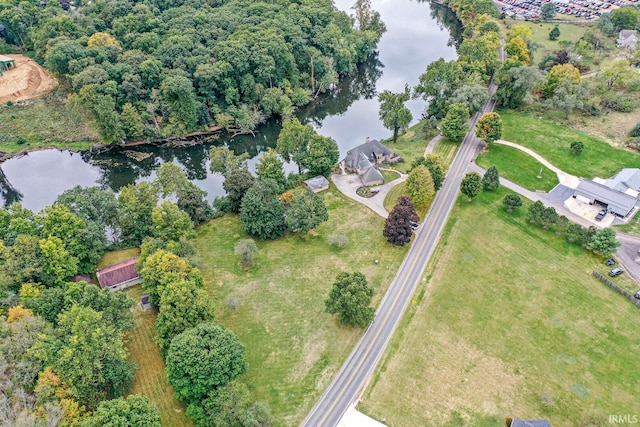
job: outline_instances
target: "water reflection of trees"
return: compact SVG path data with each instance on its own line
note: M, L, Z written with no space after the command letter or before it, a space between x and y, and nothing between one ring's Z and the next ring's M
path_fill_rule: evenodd
M22 201L23 194L14 187L10 182L2 170L0 168L0 197L2 200L5 207L18 202Z
M379 60L377 54L366 62L359 66L357 72L341 81L334 90L320 97L311 104L298 115L299 119L304 122L310 122L319 127L322 125L323 120L330 116L339 115L345 113L350 106L356 101L360 99L370 99L376 96L376 85L377 81L383 74L384 65Z
M165 162L175 162L183 165L190 180L205 180L208 174L208 153L211 145L228 145L236 154L247 153L253 158L270 147L275 147L282 123L276 119L271 119L257 128L254 135L222 136L214 142L181 147L167 146L142 146L126 149L117 147L107 151L95 152L82 152L82 158L88 163L100 170L99 186L117 191L124 186L150 176L159 165ZM365 63L360 65L356 73L343 79L333 91L322 96L297 113L297 117L304 122L310 122L319 127L323 120L330 116L343 114L356 101L363 98L370 99L376 96L376 82L382 75L384 66L375 56ZM133 150L138 155L130 155Z
M447 29L450 35L450 38L447 44L449 46L455 46L457 49L462 40L462 38L464 29L461 23L453 11L446 6L431 0L418 0L418 2L429 2L431 10L431 17L437 21L441 29Z

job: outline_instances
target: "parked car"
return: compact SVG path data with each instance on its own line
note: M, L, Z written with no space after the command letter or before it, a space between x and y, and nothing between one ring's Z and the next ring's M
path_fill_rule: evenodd
M606 262L607 267L608 266L611 266L615 264L617 262L613 259L608 259Z
M618 267L613 269L609 272L609 276L614 277L615 277L625 272L624 271L622 268Z
M413 231L416 231L420 226L420 224L416 222L412 221L411 222L411 227Z
M595 218L597 221L601 221L605 216L607 214L607 210L606 209L602 209L596 216Z

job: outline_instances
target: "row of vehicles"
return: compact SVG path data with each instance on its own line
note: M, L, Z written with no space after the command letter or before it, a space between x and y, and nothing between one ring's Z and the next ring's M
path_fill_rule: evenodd
M506 5L501 9L506 15L521 19L539 19L541 16L541 10L542 6L548 3L554 3L556 7L556 12L561 14L573 16L583 19L595 19L611 9L612 6L624 6L639 2L639 0L578 0L564 1L542 0L499 0Z

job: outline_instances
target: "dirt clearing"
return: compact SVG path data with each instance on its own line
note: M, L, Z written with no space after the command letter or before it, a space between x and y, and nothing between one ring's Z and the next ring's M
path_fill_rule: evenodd
M8 69L0 78L0 104L4 104L8 101L14 102L34 98L42 95L49 91L55 86L56 82L45 70L32 59L22 55L14 54L6 55L16 60L16 67Z

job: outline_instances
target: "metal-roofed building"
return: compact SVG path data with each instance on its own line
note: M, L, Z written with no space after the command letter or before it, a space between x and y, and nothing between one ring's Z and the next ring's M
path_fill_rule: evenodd
M320 175L306 180L304 182L308 188L312 191L316 193L320 192L329 188L329 181L325 177Z
M612 189L637 197L640 190L640 169L636 168L624 168L617 174L605 181L604 185Z
M612 188L606 185L586 179L582 179L572 195L579 200L589 204L598 203L606 205L608 211L625 218L630 212L631 213L637 202L637 198L631 195Z

